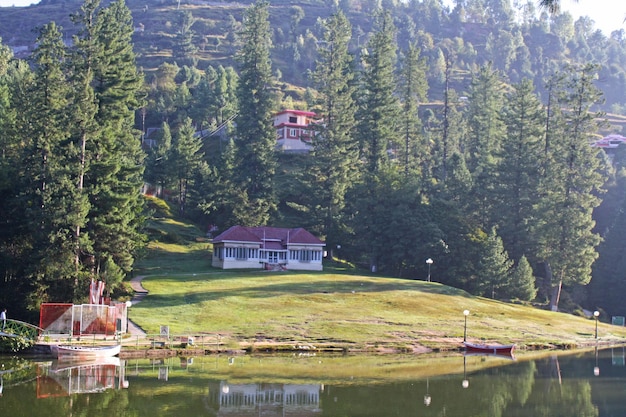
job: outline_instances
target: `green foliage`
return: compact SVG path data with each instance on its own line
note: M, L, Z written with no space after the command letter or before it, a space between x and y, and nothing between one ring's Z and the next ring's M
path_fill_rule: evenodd
M396 95L396 80L395 73L396 57L395 28L389 11L377 11L375 22L376 29L367 46L367 53L363 58L363 70L361 75L363 87L359 92L360 99L358 117L359 124L358 129L361 151L361 158L365 160L365 170L369 175L376 176L378 172L389 168L389 153L394 153L401 141L400 136L400 105Z
M104 276L114 284L133 268L134 258L142 248L143 200L139 193L143 180L166 192L177 186L178 213L206 225L261 224L305 226L325 239L329 249L342 245L341 256L399 276L424 276L425 258L432 258L440 281L497 297L532 298L531 276L521 260L524 255L543 283L540 297L557 288L589 283L600 232L619 230L620 187L615 188L596 231L592 215L601 198L610 159L594 154L587 144L605 129L597 123L603 103L594 85L596 74L610 87L611 107L622 108L624 85L624 48L619 37L604 38L582 22L574 24L568 16L556 16L550 26L545 17L527 16L520 24L512 20L508 2L460 5L450 14L435 1L412 4L386 2L383 12L374 1L363 6L363 14L344 1L346 13L306 3L277 8L261 1L251 6L213 4L165 8L131 10L120 0L101 7L98 0L87 0L72 17L57 20L70 28L63 32L55 23L42 27L31 69L0 44L0 216L4 222L0 232L0 299L17 290L34 310L42 300L80 299L90 276ZM272 116L280 105L299 107L306 101L320 118L311 155L276 155ZM158 229L158 219L145 225L152 238L168 244L183 244L189 236L174 230ZM144 133L148 127L164 126L145 162L135 125L140 123ZM518 262L520 289L505 280L497 255L507 253ZM492 241L492 266L484 265L486 232L496 225L502 248ZM620 276L605 265L616 265L607 246L608 259L597 266L614 286ZM564 59L574 62L587 59L605 63L605 67L563 66ZM480 30L466 30L464 12ZM489 270L490 289L477 285ZM167 216L165 207L151 206L160 217ZM61 40L75 34L70 49ZM149 75L145 86L138 65ZM281 74L281 83L276 85L273 74ZM233 69L235 47L239 65ZM613 118L616 127L625 121Z
M515 267L511 272L510 280L510 284L504 291L505 296L525 301L531 301L536 297L537 291L535 284L535 279L532 268L525 256L522 256Z
M34 345L34 341L31 339L27 339L21 336L16 337L0 337L0 353L14 353L22 351L31 347Z
M309 208L322 226L321 234L325 236L330 247L337 244L339 231L345 227L345 222L342 218L342 212L345 206L345 197L351 184L355 181L359 173L355 168L358 156L357 143L354 136L356 106L353 96L355 90L352 83L354 76L351 66L352 58L348 51L351 28L346 16L339 12L324 23L324 39L320 46L319 56L313 78L318 89L317 104L319 115L326 123L315 125L314 156L316 160L311 169L313 175L304 177L303 185L308 187L317 198L308 202Z
M235 173L239 188L242 192L241 208L247 212L246 219L241 218L239 223L250 226L267 224L276 207L273 179L276 169L276 159L274 154L275 142L275 133L272 117L274 99L271 89L274 81L272 76L270 50L272 45L269 21L269 3L260 0L246 11L243 28L241 34L242 47L238 55L240 76L237 91L239 111L236 121L236 143L237 156Z
M510 275L513 265L513 261L509 259L508 255L504 248L502 240L498 235L495 228L492 229L484 243L484 252L479 263L478 275L478 279L476 283L476 290L478 294L499 299L506 298L507 288L510 282Z

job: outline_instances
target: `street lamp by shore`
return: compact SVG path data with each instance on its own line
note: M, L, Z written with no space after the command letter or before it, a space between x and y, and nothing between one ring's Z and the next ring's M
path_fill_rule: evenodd
M132 305L132 301L129 300L125 302L126 308L126 316L127 320L126 327L126 333L129 333L129 312L130 308Z
M463 311L464 317L464 337L463 341L465 342L466 341L467 331L467 317L470 313L469 310L465 310Z
M431 280L431 265L433 264L433 260L430 258L429 257L426 261L426 262L428 266L428 282L432 281Z
M598 318L600 314L599 311L595 310L593 314L595 319L595 338L597 341L598 337Z

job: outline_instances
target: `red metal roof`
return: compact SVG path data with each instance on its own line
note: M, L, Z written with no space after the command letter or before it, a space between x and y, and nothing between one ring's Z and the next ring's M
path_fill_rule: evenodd
M277 116L283 114L289 113L299 115L307 116L312 117L316 116L316 113L314 112L299 110L291 110L287 109L279 112L275 114Z
M257 227L233 226L228 229L213 239L214 243L222 242L226 241L263 243L274 246L279 244L282 248L287 244L300 244L323 245L325 243L303 228L280 228L263 226Z

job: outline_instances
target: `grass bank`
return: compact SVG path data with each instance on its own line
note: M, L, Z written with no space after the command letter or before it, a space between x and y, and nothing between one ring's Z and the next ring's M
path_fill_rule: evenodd
M145 277L143 284L150 294L143 301L132 308L131 318L149 333L158 333L160 325L168 325L172 334L187 334L218 333L231 343L257 350L296 343L356 350L384 350L417 351L424 347L432 349L449 349L458 347L463 339L465 329L463 310L471 311L467 319L467 334L470 341L514 343L526 348L571 348L595 343L595 322L589 319L471 296L463 291L435 283L332 273L308 273L232 272L213 271L205 273L173 274ZM620 342L626 339L626 328L599 323L599 335L602 342Z
M146 274L142 285L150 292L146 298L131 309L130 318L148 333L157 334L161 325L170 326L170 333L198 335L218 332L230 348L242 347L252 350L280 349L300 345L351 350L416 352L426 349L443 350L460 348L466 329L469 341L515 343L524 349L585 347L595 343L595 320L472 296L465 292L439 283L369 276L353 270L339 270L337 265L328 265L321 273L249 271L224 271L210 268L210 244L199 229L162 215L152 221L151 239L144 258L138 263L137 274ZM626 341L626 328L599 323L599 340L603 343L620 343ZM466 328L463 313L466 309L470 311Z

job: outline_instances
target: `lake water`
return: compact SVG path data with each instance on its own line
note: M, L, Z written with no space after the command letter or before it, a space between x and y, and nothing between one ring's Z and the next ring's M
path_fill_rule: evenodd
M116 417L285 416L303 417L430 416L540 417L626 416L626 372L624 347L603 350L554 354L523 353L514 360L489 356L433 355L338 356L307 354L283 355L210 356L195 358L171 358L160 360L113 360L100 364L74 364L70 366L43 358L35 359L0 357L2 392L0 399L0 416L20 417L55 416Z

